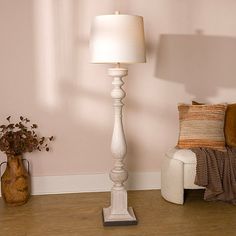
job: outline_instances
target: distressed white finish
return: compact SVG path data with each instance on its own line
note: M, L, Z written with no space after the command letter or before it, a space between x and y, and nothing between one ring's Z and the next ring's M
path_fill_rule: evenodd
M178 149L174 148L166 153L162 162L161 175L161 193L163 197L168 201L178 204L184 204L184 189L199 189L203 188L194 184L196 172L196 156L191 150L185 149Z
M125 92L122 88L123 83L122 78L128 74L128 70L124 68L120 68L120 63L127 63L125 64L146 62L145 44L144 35L143 19L141 16L127 15L120 14L117 10L114 15L103 15L95 17L91 28L90 45L91 63L118 63L116 68L112 68L108 70L108 74L113 78L113 83L114 88L111 93L114 103L114 111L115 115L114 126L111 146L111 150L115 160L114 168L110 171L110 177L114 184L112 188L111 197L111 207L103 209L104 225L113 225L113 223L121 225L126 224L136 224L137 221L133 212L132 208L127 206L127 192L124 186L124 182L128 179L128 173L124 167L124 158L126 154L126 144L122 121L122 109L123 105L122 100L125 96Z
M115 160L114 168L110 171L110 177L114 184L112 188L111 195L111 207L103 209L104 220L105 222L118 221L135 221L136 219L134 214L132 208L128 208L127 197L127 192L125 188L124 183L128 178L128 173L124 166L124 158L126 154L126 144L122 121L122 110L123 104L122 100L125 96L125 92L122 88L123 83L122 78L128 74L128 70L124 68L112 68L108 70L108 74L114 78L112 83L114 87L111 93L113 99L114 113L114 126L112 139L111 146L111 151Z

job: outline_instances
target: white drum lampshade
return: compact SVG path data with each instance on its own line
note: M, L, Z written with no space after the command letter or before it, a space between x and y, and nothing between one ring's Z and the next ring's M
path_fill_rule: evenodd
M92 24L91 31L90 41L91 63L123 63L127 64L138 63L146 62L145 49L144 29L143 24L143 18L140 16L116 14L112 15L106 15L96 16Z

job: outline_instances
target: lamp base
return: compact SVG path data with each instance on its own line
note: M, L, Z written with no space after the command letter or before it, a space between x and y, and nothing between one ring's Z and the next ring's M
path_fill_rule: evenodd
M135 215L133 210L132 207L128 207L127 214L121 214L123 215L117 214L111 214L111 208L109 207L107 208L103 208L102 214L103 216L103 225L106 226L120 226L137 225L138 223L138 222Z

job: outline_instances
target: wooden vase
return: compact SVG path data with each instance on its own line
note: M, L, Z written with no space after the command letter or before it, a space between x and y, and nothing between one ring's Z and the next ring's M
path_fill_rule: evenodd
M7 205L16 206L22 205L26 203L28 201L30 194L30 176L23 163L22 155L14 156L8 155L7 158L7 165L5 171L2 176L1 179L1 190L2 196L4 200Z

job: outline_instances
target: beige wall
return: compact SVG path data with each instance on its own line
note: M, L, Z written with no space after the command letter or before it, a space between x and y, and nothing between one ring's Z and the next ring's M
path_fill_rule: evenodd
M119 8L124 13L144 15L147 46L147 63L129 66L129 75L126 79L125 89L127 93L124 120L125 129L127 138L129 166L134 171L159 171L161 159L165 151L176 143L178 132L178 115L176 107L178 102L189 102L193 99L205 102L235 102L236 84L236 0L123 0L117 1L103 0L0 0L0 94L1 122L9 115L15 116L24 115L38 123L43 135L55 135L56 139L53 145L53 151L49 153L33 153L28 156L32 165L33 176L66 175L88 173L107 173L113 165L109 147L112 130L112 102L110 97L111 79L107 75L107 65L93 65L89 63L88 41L90 24L94 15L108 14ZM1 160L6 159L1 153Z

